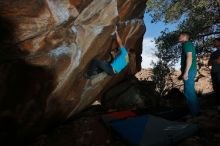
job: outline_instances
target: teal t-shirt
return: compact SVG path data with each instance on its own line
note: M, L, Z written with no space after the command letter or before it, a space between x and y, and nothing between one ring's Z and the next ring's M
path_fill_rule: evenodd
M120 48L120 52L116 58L112 61L111 65L113 69L114 69L116 73L120 73L127 65L129 61L129 58L128 53L125 47L121 47L123 48Z
M197 69L197 65L196 61L197 63L196 55L196 51L195 47L191 41L188 41L184 43L182 47L181 63L181 71L184 72L186 67L186 55L188 52L192 52L192 63L190 69L190 70Z

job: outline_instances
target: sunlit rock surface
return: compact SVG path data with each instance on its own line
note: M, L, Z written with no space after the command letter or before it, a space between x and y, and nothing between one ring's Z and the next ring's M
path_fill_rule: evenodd
M0 48L1 46L0 55L0 112L1 132L5 130L9 133L16 131L21 136L31 132L41 131L45 127L56 121L62 121L81 111L93 102L109 88L130 75L134 74L141 69L141 63L142 41L145 28L142 18L144 13L146 0L46 0L21 0L17 1L11 0L0 1ZM131 48L133 52L130 56L130 65L121 74L116 76L114 79L104 74L100 74L90 87L85 86L85 79L83 75L87 65L93 58L105 59L112 46L112 41L111 34L114 30L116 24L117 24L124 43L127 48ZM12 124L16 127L11 131L9 130Z

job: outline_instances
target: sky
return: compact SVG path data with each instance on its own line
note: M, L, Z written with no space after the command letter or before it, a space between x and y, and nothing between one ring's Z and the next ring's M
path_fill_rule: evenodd
M169 31L175 30L178 24L179 23L170 24L166 24L162 22L158 22L155 24L156 23L151 23L152 18L151 17L148 13L145 13L144 21L146 26L146 32L144 38L143 43L142 64L142 68L152 68L152 61L156 62L157 58L154 56L154 52L156 51L154 39L155 38L159 36L160 36L160 32L167 28L169 29Z

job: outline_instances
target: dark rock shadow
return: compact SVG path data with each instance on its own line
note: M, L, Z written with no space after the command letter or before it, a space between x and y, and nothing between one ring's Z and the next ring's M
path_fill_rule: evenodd
M49 95L53 88L53 83L54 77L52 71L40 66L34 66L27 63L24 58L26 54L22 52L16 43L15 26L12 21L7 18L2 17L0 13L0 143L4 145L19 145L19 143L25 143L29 140L34 137L41 132L44 128L45 122L44 124L45 115L46 99Z

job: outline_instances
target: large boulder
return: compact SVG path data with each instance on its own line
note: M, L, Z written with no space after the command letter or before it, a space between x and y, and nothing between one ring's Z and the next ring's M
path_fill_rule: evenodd
M109 89L103 94L101 102L103 107L107 110L123 110L140 109L152 107L156 107L159 101L159 97L160 97L156 90L155 91L156 88L154 83L150 81L139 81L138 79L134 78L130 78L127 80L125 80L119 83L115 86Z
M134 74L140 70L141 64L142 41L145 28L142 18L144 13L146 0L46 0L21 0L17 1L12 0L0 1L0 79L0 116L1 130L13 133L17 130L17 135L32 133L29 131L40 131L53 122L62 121L74 115L87 107L109 88L130 75ZM130 56L130 64L122 73L114 78L101 74L91 87L84 86L86 81L83 75L89 62L94 58L102 59L106 57L112 46L111 34L114 30L116 24L118 24L119 31L123 40L125 47L129 48L134 51Z

